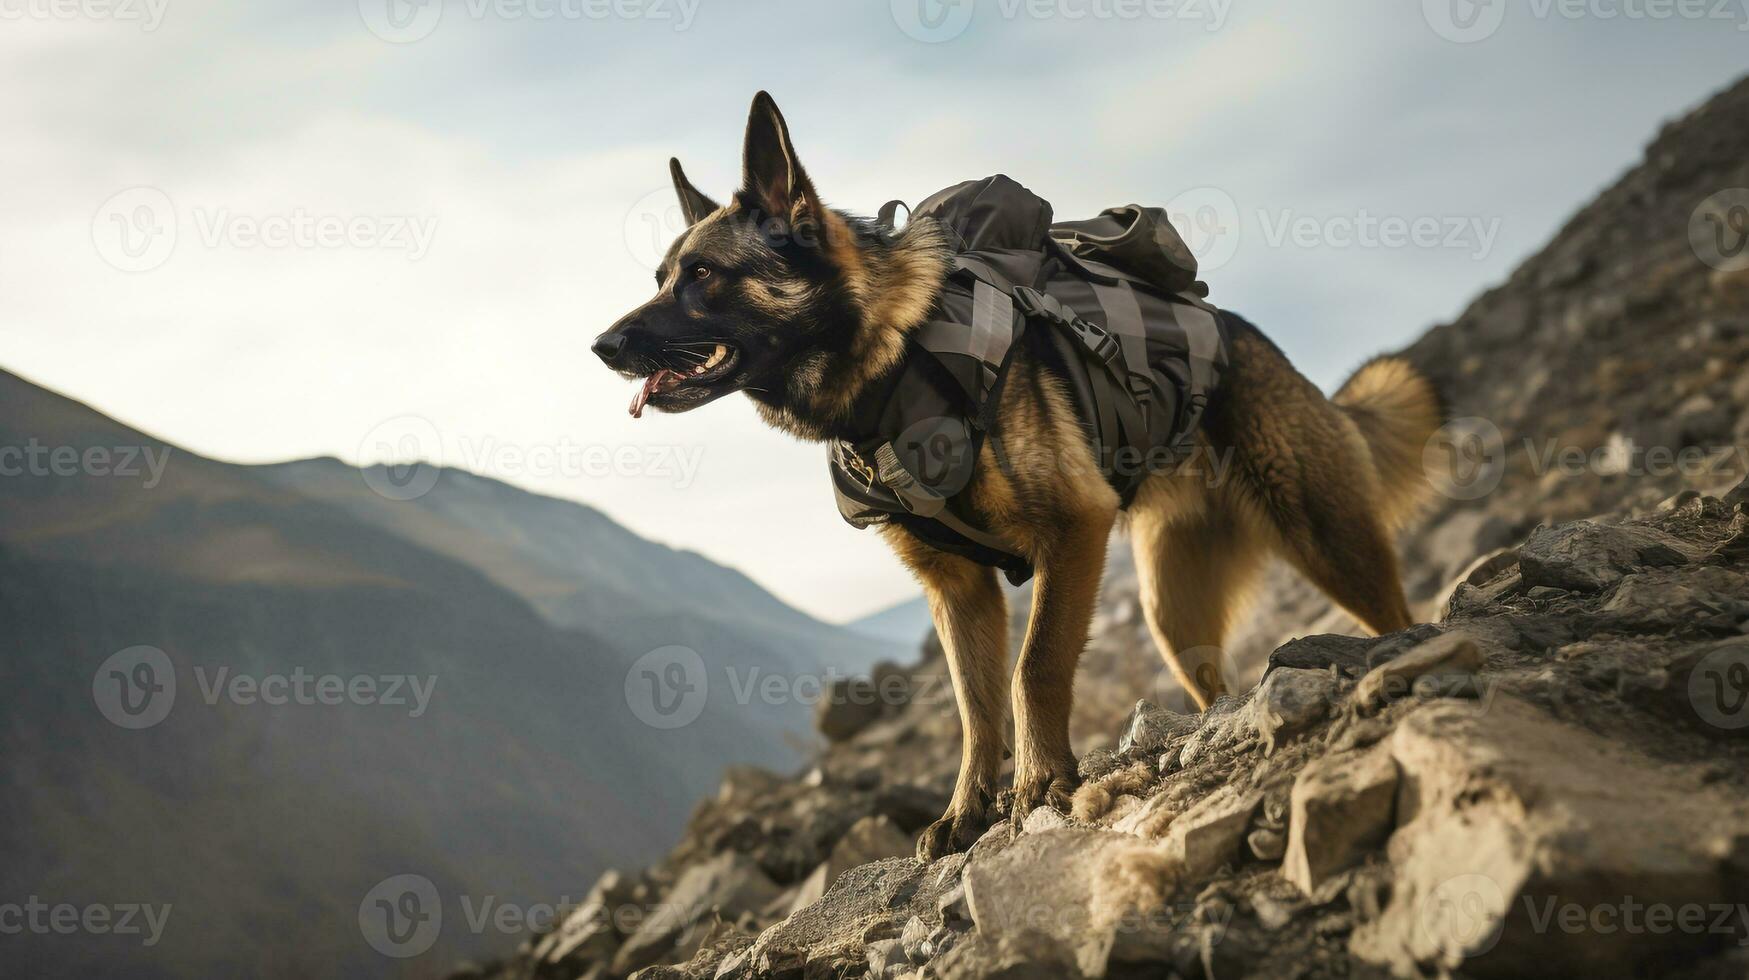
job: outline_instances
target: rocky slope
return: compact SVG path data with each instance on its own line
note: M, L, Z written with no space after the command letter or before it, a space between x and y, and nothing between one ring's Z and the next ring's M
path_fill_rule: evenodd
M913 837L944 805L958 759L957 720L939 656L836 689L819 714L832 745L801 778L737 769L694 814L686 838L656 867L604 876L556 930L533 936L505 963L463 971L507 977L896 977L1608 975L1744 976L1749 965L1749 521L1742 455L1749 429L1749 272L1690 241L1712 194L1749 185L1749 82L1666 127L1637 166L1503 284L1407 351L1447 387L1457 420L1427 459L1443 494L1402 541L1412 595L1427 626L1366 639L1308 587L1278 570L1231 652L1236 695L1195 716L1163 675L1136 614L1134 584L1118 555L1079 680L1075 730L1084 781L1070 814L1046 809L989 831L971 851L924 866L910 857Z

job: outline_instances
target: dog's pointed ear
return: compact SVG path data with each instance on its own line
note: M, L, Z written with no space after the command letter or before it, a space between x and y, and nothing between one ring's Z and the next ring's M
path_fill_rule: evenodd
M794 225L818 219L820 210L818 198L795 153L785 120L771 96L762 90L753 99L745 138L742 193L749 202L769 215L784 219Z
M686 224L691 226L718 209L718 205L711 199L695 188L687 178L677 158L671 158L669 167L673 183Z

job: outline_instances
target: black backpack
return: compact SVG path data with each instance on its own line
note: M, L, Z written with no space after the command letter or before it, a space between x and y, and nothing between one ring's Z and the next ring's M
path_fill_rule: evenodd
M880 390L858 402L854 437L831 445L831 471L842 515L856 527L897 521L933 546L1003 569L1016 585L1032 575L1030 561L1009 543L981 528L963 495L987 438L1000 465L1007 465L996 408L1012 357L1027 342L1063 377L1102 473L1127 508L1145 476L1181 462L1190 452L1207 403L1227 362L1227 346L1219 311L1204 301L1208 288L1196 279L1196 260L1160 209L1132 205L1110 209L1090 220L1052 224L1052 206L1006 176L999 175L938 191L916 208L910 220L935 219L953 250L953 268L929 321L913 332L905 360ZM882 209L881 222L890 226L897 202Z

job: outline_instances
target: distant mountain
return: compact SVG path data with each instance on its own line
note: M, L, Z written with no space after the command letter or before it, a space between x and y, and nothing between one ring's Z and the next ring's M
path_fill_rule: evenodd
M889 645L811 620L729 568L637 538L598 512L448 469L417 502L377 497L360 472L328 459L254 468L209 460L128 428L89 408L0 371L0 453L0 545L0 894L76 905L148 903L171 907L160 941L146 948L137 937L34 933L6 937L7 970L31 975L254 976L434 975L458 957L504 945L496 925L469 921L485 901L517 905L581 893L605 866L656 855L730 763L793 768L809 732L806 698L761 693L752 680L845 673L891 652ZM445 918L431 946L402 961L369 946L360 913L373 886L402 873L431 880Z
M920 596L898 603L845 624L847 629L856 633L894 643L915 645L927 637L933 628L931 613L926 600Z
M361 520L474 567L501 586L526 600L554 624L612 634L623 647L648 649L696 638L766 663L767 668L866 670L877 660L895 653L894 643L820 622L775 598L743 574L691 552L672 549L638 537L593 508L534 494L463 470L434 468L432 489L409 501L392 500L372 490L357 470L329 457L257 468L257 474L278 485L336 505ZM907 653L920 639L914 635L898 645Z

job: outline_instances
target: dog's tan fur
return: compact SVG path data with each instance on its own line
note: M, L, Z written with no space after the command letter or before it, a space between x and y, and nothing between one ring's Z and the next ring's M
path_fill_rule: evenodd
M1280 555L1375 632L1410 626L1389 531L1410 513L1422 487L1420 449L1440 424L1441 406L1427 379L1401 359L1381 358L1366 365L1328 400L1260 333L1238 321L1230 339L1230 365L1206 413L1192 465L1150 475L1127 512L1147 620L1161 653L1185 689L1205 708L1224 691L1220 650L1248 587L1269 554ZM1119 518L1119 498L1103 479L1062 386L1045 364L1022 349L1001 392L997 429L985 443L968 492L981 525L1025 552L1037 571L1029 625L1011 677L1008 668L1005 599L993 569L936 550L895 524L885 536L925 589L955 687L964 735L960 775L948 812L918 840L918 855L930 859L971 845L997 809L1005 721L1014 723L1013 816L1045 803L1067 811L1077 780L1068 727L1077 662L1087 641L1111 531ZM774 105L762 92L749 123L746 200L763 200L790 222L822 228L835 282L816 284L851 296L858 315L848 342L795 357L783 381L787 398L758 406L769 423L805 438L826 439L866 387L899 363L907 334L927 317L948 265L942 234L925 218L887 239L860 238L842 216L821 208ZM688 184L675 164L676 187L695 225L684 238L694 253L721 238L724 264L747 242L731 231L736 205L718 209ZM750 304L791 309L811 301L807 285L766 277L745 285Z

